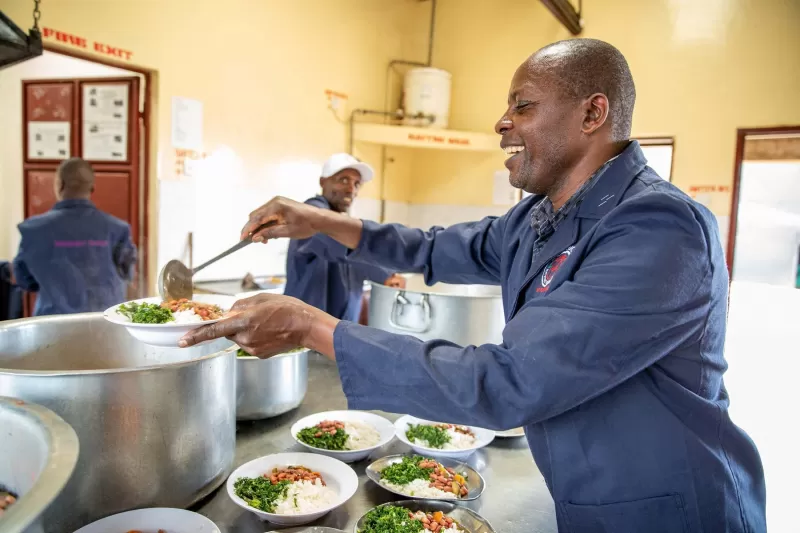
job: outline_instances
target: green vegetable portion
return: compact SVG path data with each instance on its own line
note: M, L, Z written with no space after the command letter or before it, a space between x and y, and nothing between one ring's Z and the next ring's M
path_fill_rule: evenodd
M289 481L281 481L273 485L269 479L262 477L256 478L241 478L235 481L234 486L234 493L247 502L249 506L268 513L274 513L276 504L279 499L286 497L290 483Z
M298 432L297 436L298 440L316 448L337 451L344 450L348 436L346 432L342 429L337 428L335 434L332 435L326 431L321 431L319 427L314 426L305 428Z
M117 308L117 312L129 318L133 323L152 324L163 324L169 322L174 321L173 313L169 309L163 308L157 304L133 302L129 304L122 304Z
M416 439L427 441L430 447L436 449L440 449L452 439L445 429L436 426L419 424L420 425L409 424L406 434L407 438L413 442Z
M419 466L419 462L431 460L417 455L409 457L407 456L403 457L401 462L392 464L383 469L380 473L381 478L391 483L399 485L404 485L418 479L429 480L431 474L435 470L432 468L423 468Z
M409 511L404 508L390 505L376 508L368 512L364 518L364 526L358 533L420 533L420 531L425 531L423 524L420 520L409 518Z

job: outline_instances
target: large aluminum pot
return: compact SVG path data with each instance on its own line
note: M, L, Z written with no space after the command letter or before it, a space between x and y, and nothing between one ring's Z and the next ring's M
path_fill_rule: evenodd
M263 360L253 356L237 357L237 420L251 420L269 418L288 412L301 404L306 394L308 377L308 349L282 354Z
M46 408L15 399L0 397L0 486L0 490L6 490L16 495L18 499L0 518L0 529L4 533L40 533L44 530L40 519L43 513L67 484L78 460L79 450L78 438L74 430L62 419Z
M407 277L406 289L391 288L378 283L372 283L369 307L369 325L387 331L415 336L423 340L443 339L463 346L502 342L502 331L506 324L500 287L484 285L452 285L440 283L428 287L420 274Z
M81 456L71 481L44 515L45 532L64 533L111 514L145 506L186 507L198 501L222 483L232 469L235 449L235 346L226 339L189 349L149 347L134 340L123 327L107 322L100 313L21 319L0 324L0 395L20 398L50 408L74 428L80 441Z

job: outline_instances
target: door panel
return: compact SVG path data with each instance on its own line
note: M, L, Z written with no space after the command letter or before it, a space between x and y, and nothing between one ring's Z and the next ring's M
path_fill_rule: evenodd
M92 201L103 211L123 220L129 221L133 218L130 210L131 208L129 200L131 192L131 177L129 173L125 172L107 172L101 171L96 173L95 190L92 196ZM136 226L131 226L133 241L137 242L138 232Z
M98 130L113 132L106 138L110 143L122 142L124 157L97 157L88 159L96 173L95 188L92 199L99 209L128 222L131 227L132 238L143 258L137 278L129 291L131 297L139 296L138 290L147 286L145 244L139 228L141 215L140 197L141 163L140 157L141 139L138 77L120 78L33 80L23 80L23 174L25 219L49 211L56 201L53 182L57 167L66 157L77 156L83 157L84 151L97 155L98 137L87 138ZM44 159L37 144L31 154L28 149L30 124L37 122L61 123L61 128L69 127L69 153L58 159ZM118 95L105 101L115 111L104 118L96 112L104 93ZM42 131L41 138L47 135L46 129L52 125L41 124L30 133L36 137L36 133ZM26 317L31 315L33 298L26 298ZM84 133L84 117L88 120ZM54 154L63 150L60 145ZM34 137L29 142L38 142Z
M26 189L25 199L26 201L25 206L26 218L47 212L54 204L56 200L53 184L55 174L55 170L31 170L26 172L25 191Z

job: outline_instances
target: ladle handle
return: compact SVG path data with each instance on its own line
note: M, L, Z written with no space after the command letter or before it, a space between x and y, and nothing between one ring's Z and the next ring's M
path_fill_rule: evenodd
M206 262L192 269L192 276L206 267L243 248L252 243L252 236L262 230L277 224L277 220L272 220L263 224L251 232L249 236L232 247Z

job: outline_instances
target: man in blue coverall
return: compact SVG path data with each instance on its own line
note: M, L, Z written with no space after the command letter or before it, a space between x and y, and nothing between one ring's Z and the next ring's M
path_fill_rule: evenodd
M374 261L399 270L423 273L428 282L501 284L507 322L501 345L462 346L444 341L423 341L338 320L290 298L270 295L237 302L232 317L186 335L184 345L226 335L251 353L275 354L297 345L308 346L336 361L350 408L404 412L424 418L504 430L523 425L532 453L553 497L560 533L760 533L766 531L764 474L758 452L751 439L728 418L728 394L723 384L728 277L714 216L647 167L639 144L629 140L635 96L634 83L627 63L619 50L599 40L576 39L548 45L523 63L512 78L507 109L497 124L513 185L533 194L500 217L426 231L350 219L277 197L253 214L243 234L271 218L281 223L260 234L263 239L324 233L349 248L349 258Z
M97 209L90 199L94 186L94 172L89 164L78 157L63 162L57 169L54 184L57 202L49 212L28 219L19 224L21 239L17 255L13 263L15 283L25 290L38 293L34 316L102 311L126 300L126 289L133 276L136 259L136 247L132 242L129 224Z
M339 319L358 322L363 303L362 297L364 281L368 280L392 286L402 286L406 280L390 271L368 262L348 261L346 257L348 248L326 235L320 233L303 239L291 239L287 255L285 295L294 297ZM374 172L370 166L345 153L333 154L324 164L320 180L321 194L309 199L304 203L318 208L344 214L348 213L362 185L372 179Z

